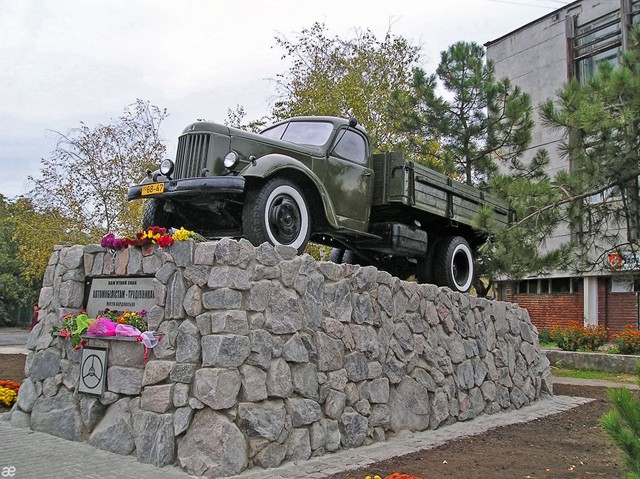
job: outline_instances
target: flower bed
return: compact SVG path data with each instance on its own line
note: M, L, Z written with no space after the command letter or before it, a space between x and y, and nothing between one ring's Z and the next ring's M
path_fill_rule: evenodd
M582 349L592 351L596 351L606 343L608 334L606 328L600 325L592 325L584 326L581 322L575 321L570 321L568 325L553 327L550 332L551 339L556 342L559 348L564 351L575 351Z
M640 331L633 325L626 325L621 333L613 336L614 343L621 355L622 354L636 355L640 354Z
M0 381L0 405L10 408L15 402L17 398L18 391L20 387L20 384L14 381L5 381Z

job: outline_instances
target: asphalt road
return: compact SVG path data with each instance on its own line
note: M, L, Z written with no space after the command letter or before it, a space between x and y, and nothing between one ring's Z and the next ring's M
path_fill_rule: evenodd
M19 345L26 345L27 339L29 335L28 329L12 328L0 328L0 346Z

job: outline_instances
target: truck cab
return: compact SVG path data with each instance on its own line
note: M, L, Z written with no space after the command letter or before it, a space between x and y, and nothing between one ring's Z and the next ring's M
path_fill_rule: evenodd
M255 242L262 240L293 246L301 252L312 235L327 233L331 230L352 231L354 235L368 231L373 177L369 139L364 129L353 121L332 117L296 117L276 124L257 134L207 122L194 123L185 128L179 139L175 162L166 159L158 171L151 173L139 184L129 188L128 200L149 199L145 212L143 225L184 225L208 237L244 236ZM270 215L266 220L253 219L264 225L254 235L255 225L241 221L244 214L251 214L247 201L256 209L257 191L265 191L265 184L276 178L287 184L278 185Z

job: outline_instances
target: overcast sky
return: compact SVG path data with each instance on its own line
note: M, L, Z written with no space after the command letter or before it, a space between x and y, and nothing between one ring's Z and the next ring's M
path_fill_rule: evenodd
M0 193L10 198L26 193L31 187L26 177L39 175L41 158L48 158L58 138L54 131L66 132L83 122L91 127L119 117L125 108L139 98L166 109L170 115L160 132L167 143L169 157L173 157L177 136L187 124L200 118L223 123L228 108L243 105L251 119L268 113L276 87L269 79L286 70L288 65L280 59L282 51L275 47L274 37L280 33L294 40L299 31L317 21L326 23L331 35L352 37L355 29L370 29L381 39L388 29L422 46L422 65L430 73L434 71L441 51L458 40L486 43L571 2L560 0L327 0L321 2L300 0L54 0L0 0Z

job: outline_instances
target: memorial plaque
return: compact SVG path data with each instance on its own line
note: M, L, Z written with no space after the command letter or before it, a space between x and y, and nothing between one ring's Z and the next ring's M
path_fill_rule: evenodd
M118 311L123 311L127 310L131 311L150 310L156 303L154 286L153 285L153 277L110 277L108 278L92 278L86 303L86 309L89 317L96 317L96 315L106 309Z
M84 347L82 356L78 386L78 392L100 396L102 395L105 389L107 368L107 356L108 352L106 348L88 347Z

